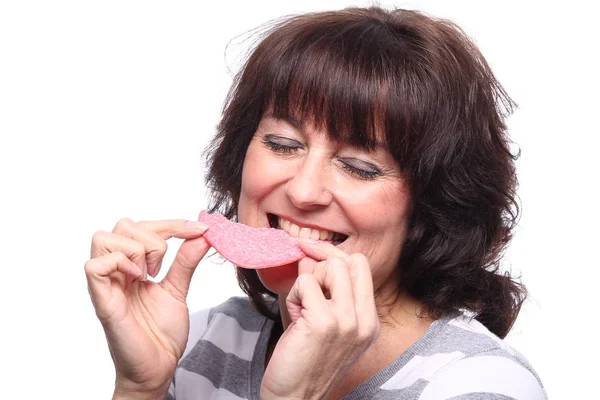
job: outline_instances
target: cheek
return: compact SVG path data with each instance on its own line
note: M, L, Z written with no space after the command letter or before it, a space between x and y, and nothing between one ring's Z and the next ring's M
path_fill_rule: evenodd
M249 225L254 224L251 219L245 220L245 218L253 214L261 201L273 193L280 186L285 182L286 173L281 163L269 153L261 150L255 141L250 146L247 152L243 167L242 176L242 180L238 210L238 217L240 221Z
M238 215L241 221L245 223L242 218L245 213L245 209L249 204L249 203L258 199L261 197L265 190L263 180L259 178L262 168L260 164L254 161L251 149L249 149L243 166L239 206L238 212L243 215Z
M287 295L293 286L298 275L298 264L297 262L274 268L259 269L257 272L260 279L264 286L269 290L279 295Z

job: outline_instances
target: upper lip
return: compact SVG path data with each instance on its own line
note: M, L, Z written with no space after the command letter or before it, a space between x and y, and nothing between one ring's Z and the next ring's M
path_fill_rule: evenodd
M298 221L298 220L291 217L280 214L278 214L270 213L274 216L288 221L302 228L309 228L324 231L332 232L341 234L345 236L348 236L341 232L334 230L322 227L315 224L303 222Z

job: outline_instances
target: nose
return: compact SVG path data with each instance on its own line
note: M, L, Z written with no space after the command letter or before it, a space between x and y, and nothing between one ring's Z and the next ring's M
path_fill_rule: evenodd
M333 199L333 194L328 187L327 167L324 160L309 155L301 161L298 167L295 171L295 175L287 182L285 189L287 195L295 206L304 210L311 210L329 205Z

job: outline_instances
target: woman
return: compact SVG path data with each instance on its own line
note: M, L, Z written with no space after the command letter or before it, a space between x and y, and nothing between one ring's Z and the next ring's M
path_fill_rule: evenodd
M546 398L540 379L524 358L502 341L516 319L526 292L521 285L497 270L517 217L515 167L503 120L514 106L472 42L452 23L407 10L386 11L376 7L300 15L278 23L254 49L230 91L216 137L208 150L209 167L207 182L213 194L211 209L253 227L275 227L299 238L306 257L296 264L258 270L238 269L238 280L249 299L234 298L217 307L188 316L185 300L193 272L210 247L201 236L208 226L182 220L134 222L126 218L118 222L112 232L99 232L93 237L91 259L85 264L91 297L107 337L117 374L115 398L308 399L441 399ZM164 280L157 284L145 279L158 273L169 237L186 238Z

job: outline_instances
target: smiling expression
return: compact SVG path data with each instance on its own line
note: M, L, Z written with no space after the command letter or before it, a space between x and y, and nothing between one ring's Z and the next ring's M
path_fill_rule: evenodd
M382 145L371 151L331 140L326 133L300 124L292 119L279 119L264 115L248 147L243 167L241 193L238 205L238 220L247 225L257 227L274 227L286 230L290 235L321 240L330 240L347 254L362 253L369 259L376 291L386 286L397 287L396 269L405 235L410 204L408 190L398 167L391 154ZM288 293L298 274L298 267L296 263L285 266L259 270L258 274L265 287L280 296Z

